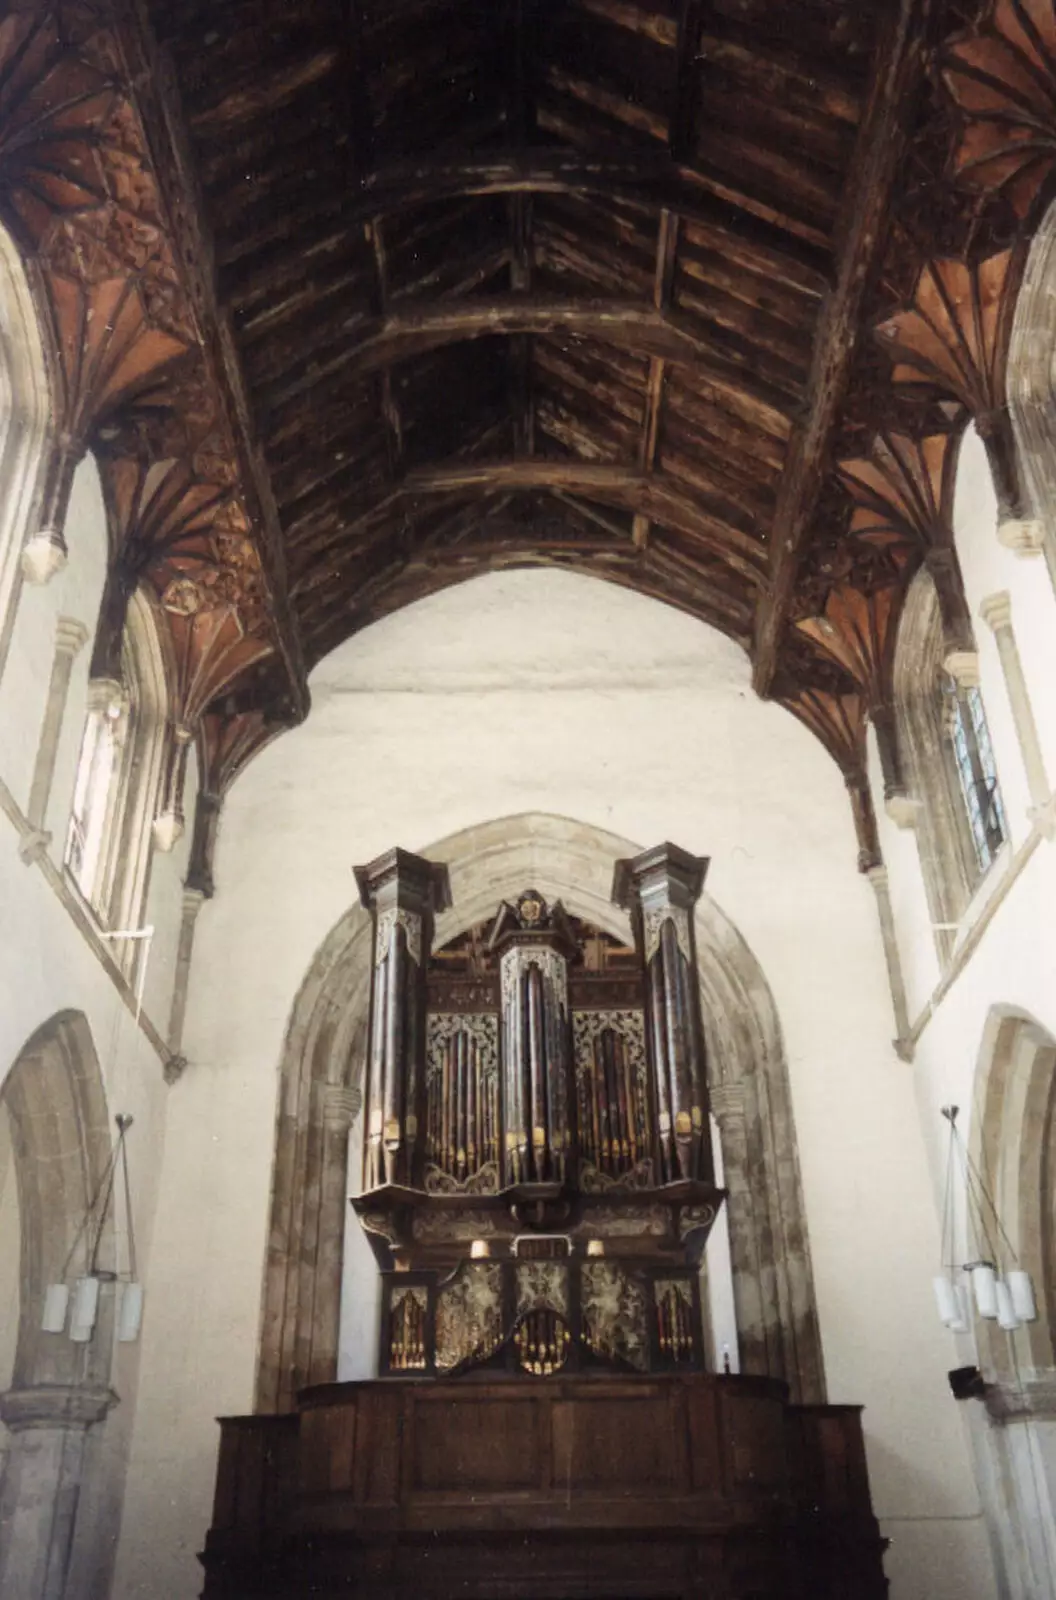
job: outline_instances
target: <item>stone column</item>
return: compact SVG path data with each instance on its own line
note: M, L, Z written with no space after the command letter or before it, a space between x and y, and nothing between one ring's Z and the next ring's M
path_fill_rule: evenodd
M907 1040L911 1027L906 993L894 920L887 868L881 865L871 868L866 874L876 896L880 926L897 1030L898 1041Z
M46 829L46 819L74 660L87 641L88 633L85 625L75 618L60 617L57 622L55 651L27 807L27 819L34 831L23 842L20 853L27 862L35 858L52 840Z
M986 597L980 607L980 614L994 633L1026 775L1031 802L1029 817L1047 837L1051 838L1056 830L1056 820L1053 816L1052 797L1041 745L1011 619L1011 600L1007 590Z
M0 1592L6 1600L64 1600L84 1464L87 1429L102 1421L119 1397L111 1390L102 1386L43 1384L6 1393L0 1399L0 1416L12 1435L0 1493Z
M424 1134L426 968L430 956L435 913L451 903L447 868L396 848L355 871L362 903L371 911L374 923L374 957L366 1091L367 1121L364 1154L364 1187L369 1190L384 1184L413 1185L421 1174L420 1129Z
M701 1024L693 910L703 887L708 862L667 843L616 864L612 898L631 914L637 947L645 968L647 1040L656 1099L660 1182L683 1180L713 1182L703 1035Z
M320 1085L322 1137L318 1173L309 1173L308 1181L319 1184L319 1212L314 1279L313 1334L305 1379L308 1385L336 1380L340 1326L340 1308L345 1232L348 1216L348 1149L351 1127L363 1104L359 1089L335 1084Z
M182 910L167 1041L173 1056L181 1055L188 994L189 978L197 919L206 897L200 889L185 887L182 899Z

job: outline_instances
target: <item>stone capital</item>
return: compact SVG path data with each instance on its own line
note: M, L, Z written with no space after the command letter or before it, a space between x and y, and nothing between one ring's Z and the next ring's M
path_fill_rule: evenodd
M114 707L118 708L119 714L124 712L126 701L126 695L124 687L119 681L108 678L91 678L88 683L87 698L87 710L91 713L109 713Z
M980 615L990 629L996 633L1011 628L1012 621L1011 608L1011 597L1007 590L998 592L986 597L981 603L979 609Z
M322 1088L322 1108L324 1125L339 1130L349 1130L359 1112L362 1104L362 1094L359 1088L328 1084Z
M22 1389L13 1389L0 1396L0 1418L12 1434L33 1429L85 1429L102 1420L119 1400L119 1396L110 1388L97 1385L53 1384L46 1383Z
M742 1083L719 1083L709 1087L709 1097L710 1109L721 1126L728 1119L743 1117L745 1109L745 1091Z
M74 659L87 642L90 633L84 623L75 618L61 616L57 619L56 630L56 654Z
M987 1383L984 1401L990 1420L999 1425L1037 1418L1056 1419L1056 1374L1047 1373L1043 1376L1012 1384L999 1382Z
M1009 518L999 521L997 532L998 542L1004 547L1021 557L1032 557L1042 552L1044 541L1044 523L1038 518Z
M868 868L865 875L876 891L878 893L886 892L889 887L889 875L886 865L880 864Z
M904 830L915 828L919 820L922 802L904 793L896 793L885 797L884 805L886 814L897 827ZM872 876L872 871L877 869L871 869L869 875Z
M190 887L185 887L182 896L182 912L185 919L192 920L196 918L205 901L206 897L201 889Z
M954 650L947 653L943 661L943 668L954 681L964 689L978 687L980 680L978 653L974 650Z

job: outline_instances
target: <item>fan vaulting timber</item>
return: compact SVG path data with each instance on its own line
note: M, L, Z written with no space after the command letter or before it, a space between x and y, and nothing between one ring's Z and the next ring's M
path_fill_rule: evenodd
M41 525L60 534L73 468L88 448L99 457L111 517L111 569L94 671L112 662L129 593L146 584L171 635L176 728L196 741L208 808L260 745L307 710L307 670L355 630L420 596L494 567L544 562L591 573L660 598L723 630L752 653L755 682L809 725L844 770L856 809L864 865L878 859L865 776L865 727L875 725L890 791L901 781L890 721L892 650L905 587L923 562L935 573L950 651L972 647L949 519L957 443L969 418L987 442L1005 520L1024 516L1004 386L1011 317L1027 247L1053 190L1056 136L1056 0L519 0L14 0L0 20L0 213L26 255L51 347L56 424Z

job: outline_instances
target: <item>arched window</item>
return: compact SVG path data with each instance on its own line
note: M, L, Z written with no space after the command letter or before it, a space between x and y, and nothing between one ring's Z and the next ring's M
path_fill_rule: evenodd
M0 669L7 654L19 577L19 555L38 487L50 411L50 400L47 368L32 296L19 255L6 231L0 226Z
M945 958L952 948L956 927L979 883L995 861L1008 833L982 697L978 688L957 680L945 669L946 650L938 598L931 574L923 568L911 584L901 620L895 663L895 694L898 732L928 900L940 952Z
M89 703L75 779L65 851L66 869L102 925L111 929L136 928L141 915L147 884L151 847L151 825L156 813L162 779L167 698L164 662L151 604L140 591L130 601L122 647L120 681L94 680L89 687Z

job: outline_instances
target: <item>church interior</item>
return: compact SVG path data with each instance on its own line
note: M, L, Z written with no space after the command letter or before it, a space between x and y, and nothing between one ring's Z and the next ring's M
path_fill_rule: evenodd
M0 1596L27 1600L1056 1600L1056 106L1056 0L8 0L0 9Z

